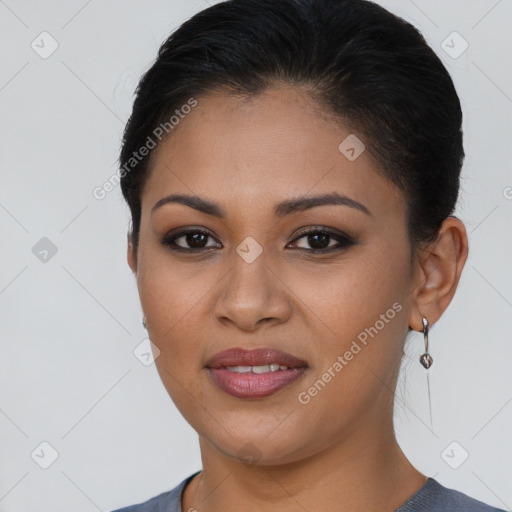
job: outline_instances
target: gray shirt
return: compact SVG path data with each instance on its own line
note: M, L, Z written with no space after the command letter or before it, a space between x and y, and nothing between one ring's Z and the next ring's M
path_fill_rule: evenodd
M506 512L502 509L498 509L485 504L458 491L444 487L433 478L429 478L426 482L417 492L393 512ZM185 479L173 489L162 493L142 503L118 509L111 512L182 512L181 496L185 487L192 478L201 471L198 471Z

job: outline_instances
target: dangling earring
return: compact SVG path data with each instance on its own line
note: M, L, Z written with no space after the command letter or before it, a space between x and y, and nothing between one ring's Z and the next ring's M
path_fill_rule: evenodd
M423 325L423 329L425 348L425 353L420 356L420 362L427 370L433 364L433 360L428 351L428 328L429 324L427 318L423 317L422 320Z
M423 329L425 348L425 353L420 356L420 362L427 370L431 367L433 363L433 359L430 355L428 351L428 337L429 323L426 317L422 317ZM431 428L432 433L434 433L433 429L432 412L431 402L430 381L430 372L426 372L428 393L429 405Z
M142 324L145 329L147 329L146 321L145 317L143 317Z

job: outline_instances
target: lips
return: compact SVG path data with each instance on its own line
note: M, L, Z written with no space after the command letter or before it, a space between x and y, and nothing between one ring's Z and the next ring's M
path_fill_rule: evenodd
M291 368L308 367L306 362L286 352L269 348L264 348L249 350L238 348L231 348L215 354L206 365L207 368L223 368L235 366L261 366L275 364Z
M214 384L220 389L226 393L237 398L250 399L267 397L286 387L290 386L297 381L307 371L307 367L297 367L284 370L271 371L260 374L250 372L248 373L237 373L225 368L209 368L208 371Z

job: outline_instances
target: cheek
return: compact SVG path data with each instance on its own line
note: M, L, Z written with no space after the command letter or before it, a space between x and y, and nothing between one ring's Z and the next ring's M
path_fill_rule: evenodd
M148 241L145 246L141 245L140 264L137 281L141 303L146 317L149 337L160 351L155 363L163 383L172 399L186 418L192 412L191 395L197 400L202 401L203 392L200 381L206 371L202 368L206 362L205 357L210 353L209 346L215 345L213 338L217 333L213 328L212 306L223 285L221 268L202 262L177 262L167 251L153 245Z
M297 406L300 413L300 427L305 432L321 431L323 439L337 435L371 410L384 410L393 398L394 381L400 364L403 339L407 330L406 309L400 289L402 280L405 290L405 281L396 261L388 265L354 266L350 272L338 276L325 295L316 291L314 305L315 313L321 312L321 319L336 334L318 339L315 345L316 364L312 373L300 388L300 402ZM316 325L321 327L321 322L317 320Z
M172 279L168 283L176 287L156 289L151 295L154 305L149 307L148 332L153 343L159 348L160 352L155 364L161 380L170 398L186 420L195 425L204 407L198 407L204 402L202 389L200 383L200 375L202 371L202 356L208 333L204 331L204 323L195 316L195 306L200 298L193 294L187 294L186 290L179 288ZM159 281L160 285L165 285L164 281Z
M324 388L321 382L316 387L321 389L321 398L311 400L323 404L314 414L322 414L321 410L329 403L337 403L343 412L367 406L382 390L384 381L390 389L400 363L403 341L407 331L408 254L406 246L400 247L384 242L372 250L366 249L357 256L348 259L336 270L329 269L329 279L310 278L299 280L297 294L311 307L304 309L317 333L327 333L316 338L314 348L315 365L314 372L302 389L307 391L308 386L314 386L318 380L328 381Z
M382 327L381 315L384 315L385 329L379 329L385 337L401 332L402 316L396 314L398 309L405 310L404 297L408 287L406 250L392 251L388 244L383 243L374 247L362 248L335 264L308 271L296 271L285 273L286 279L295 294L301 300L297 302L302 309L300 314L307 318L310 323L316 326L314 331L325 333L325 339L319 339L319 353L329 354L328 347L333 346L337 350L342 350L344 346L378 321L378 328ZM393 309L395 303L400 304Z
M347 310L346 320L350 328L350 339L358 341L362 348L363 362L367 364L379 375L396 369L401 356L403 337L407 327L406 310L406 295L408 288L408 270L407 251L399 247L392 248L387 244L382 244L379 250L369 255L361 264L359 271L352 276L350 282L351 295L343 299L352 301Z
M195 347L197 334L203 324L198 319L203 301L207 300L208 292L212 288L207 279L193 280L184 278L169 270L148 271L139 284L139 291L153 341L163 351L175 351L175 355L186 348L191 349Z

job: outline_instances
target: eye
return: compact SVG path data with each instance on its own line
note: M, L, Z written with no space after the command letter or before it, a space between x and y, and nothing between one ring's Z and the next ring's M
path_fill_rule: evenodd
M206 231L198 229L190 229L188 230L183 230L173 235L168 235L163 238L161 242L164 245L168 246L173 250L188 252L197 252L213 247L219 248L223 246L219 243L213 243L213 245L205 245L208 238L214 238Z
M352 237L340 232L336 232L326 228L316 228L311 230L304 232L297 238L294 241L305 239L303 243L311 245L312 249L308 249L307 247L299 247L299 249L304 249L308 252L315 253L326 253L344 249L355 244L355 242Z
M325 228L318 227L307 231L303 231L299 237L295 238L294 242L304 239L304 244L309 244L312 248L298 246L299 249L309 253L328 253L334 251L343 250L356 243L353 238L346 234ZM205 249L218 248L222 248L222 244L216 241L209 232L201 229L191 228L177 233L165 236L161 241L162 244L171 248L172 250L190 253L199 252L204 252ZM210 245L206 245L209 238L214 242Z

